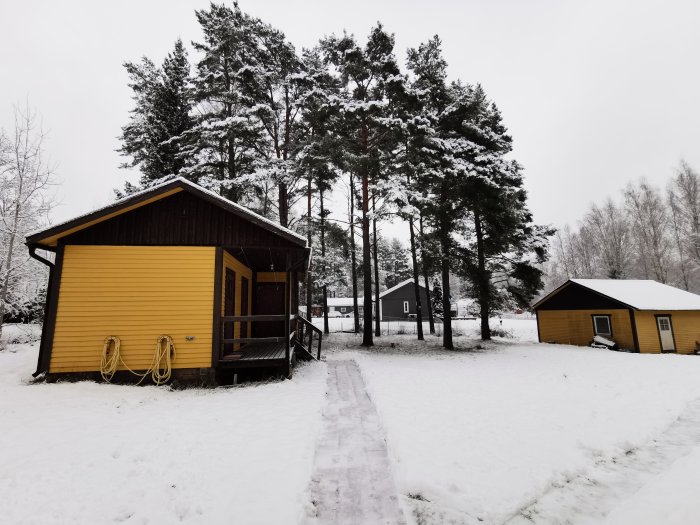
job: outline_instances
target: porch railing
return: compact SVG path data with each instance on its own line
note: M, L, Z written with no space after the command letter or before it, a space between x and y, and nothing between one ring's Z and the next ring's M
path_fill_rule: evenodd
M221 316L221 333L219 349L219 359L224 359L226 345L251 345L267 343L285 343L285 357L290 360L290 347L300 347L312 357L320 361L321 355L322 331L316 327L309 321L300 315L292 315L288 318L284 315L248 315L244 316ZM227 338L222 335L226 333L225 326L234 322L233 332L235 333L235 323L254 323L256 322L284 322L289 331L286 335L261 337L239 337ZM314 345L316 354L314 357Z
M315 358L320 361L321 357L321 349L323 332L308 320L299 314L296 318L297 320L295 341L303 347L312 357L314 353L314 340L317 340L316 354Z

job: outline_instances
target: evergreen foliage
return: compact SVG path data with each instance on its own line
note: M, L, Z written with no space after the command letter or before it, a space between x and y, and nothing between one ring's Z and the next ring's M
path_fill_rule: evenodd
M137 167L141 170L140 186L146 187L165 178L179 175L184 166L184 159L180 152L178 137L192 126L192 120L190 116L191 102L189 90L190 76L190 65L182 41L178 39L173 50L164 61L162 67L158 68L151 60L145 57L138 63L126 62L124 66L128 72L135 105L131 112L130 122L122 128L120 153L131 158L130 162L126 162L121 166L126 168ZM139 189L127 183L124 193L130 193Z
M433 333L432 313L450 312L450 275L462 276L481 309L482 337L489 338L488 316L509 305L526 306L543 284L539 266L547 257L547 238L551 230L533 224L523 185L522 168L511 158L512 142L498 109L480 85L449 80L438 36L407 52L407 74L403 74L394 54L394 37L377 23L363 44L347 33L322 38L317 47L298 52L281 31L246 13L235 2L231 6L214 4L195 13L204 37L193 45L198 60L192 78L181 41L159 69L146 57L138 64L127 63L135 104L129 124L123 128L121 153L133 157L128 165L142 170L141 186L179 174L305 234L317 253L313 277L306 280L326 294L352 281L354 297L362 284L364 312L363 345L372 346L372 293L411 277L426 284L438 273L440 277L427 311ZM330 222L329 201L342 177L349 181L349 223L346 230ZM395 216L408 223L411 238L408 252L397 239L387 246L382 244L377 223ZM450 315L444 315L443 346L453 348ZM355 225L361 237L361 259L355 266ZM422 309L417 310L418 338L422 338ZM312 300L313 290L307 286L307 303Z

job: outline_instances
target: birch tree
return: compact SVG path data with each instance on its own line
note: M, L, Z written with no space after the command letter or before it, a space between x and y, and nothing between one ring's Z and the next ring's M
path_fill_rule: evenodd
M632 236L637 244L637 258L646 278L652 278L665 284L668 280L671 247L668 228L668 215L665 208L665 204L659 190L643 180L636 184L629 184L625 191L625 203L631 219L630 226Z
M681 161L681 165L670 185L670 199L677 209L681 233L689 257L696 271L700 270L700 175L689 166L685 161Z
M24 236L37 228L52 207L53 201L50 192L53 179L53 170L47 161L44 149L45 135L38 124L36 114L27 107L23 109L15 106L14 115L14 129L10 136L0 129L0 341L2 337L3 322L6 315L12 313L21 304L26 302L26 296L33 283L37 286L37 277L43 271L35 267L23 244Z
M606 277L613 279L624 279L628 274L630 263L630 245L629 226L624 211L609 198L602 206L593 205L585 220L586 224L595 235L595 241L599 248Z

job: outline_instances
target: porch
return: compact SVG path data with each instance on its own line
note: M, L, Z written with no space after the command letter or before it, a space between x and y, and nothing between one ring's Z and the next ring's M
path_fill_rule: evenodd
M275 369L288 376L297 359L320 359L322 332L298 313L299 309L300 278L305 274L310 252L305 248L275 247L240 248L223 247L218 250L216 261L217 271L214 312L215 317L212 344L212 366L221 369L263 368Z
M218 368L226 369L265 368L277 369L289 376L292 369L297 360L321 360L322 331L301 315L251 315L247 316L222 316L220 325L225 333L226 326L244 323L284 323L286 336L221 338L217 363ZM240 329L230 331L240 333Z

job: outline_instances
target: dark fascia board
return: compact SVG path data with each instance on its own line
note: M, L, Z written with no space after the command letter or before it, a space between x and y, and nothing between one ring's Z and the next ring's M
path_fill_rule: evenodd
M113 204L79 217L41 231L33 233L26 237L26 244L42 246L40 240L57 235L64 231L69 230L118 212L122 209L133 206L150 199L158 195L178 188L197 196L223 209L284 238L289 241L302 247L306 247L306 239L281 226L275 224L263 217L243 207L214 194L182 178L178 178L168 182L117 201Z
M575 286L586 290L596 295L618 303L625 308L630 308L634 310L638 309L615 298L599 292L583 285L569 280L568 280L560 286L532 305L532 309L536 310L544 303L556 295L565 288L569 286Z
M573 284L571 280L567 280L561 285L549 293L544 297L530 306L534 311L542 304L558 293L566 287L571 284Z

